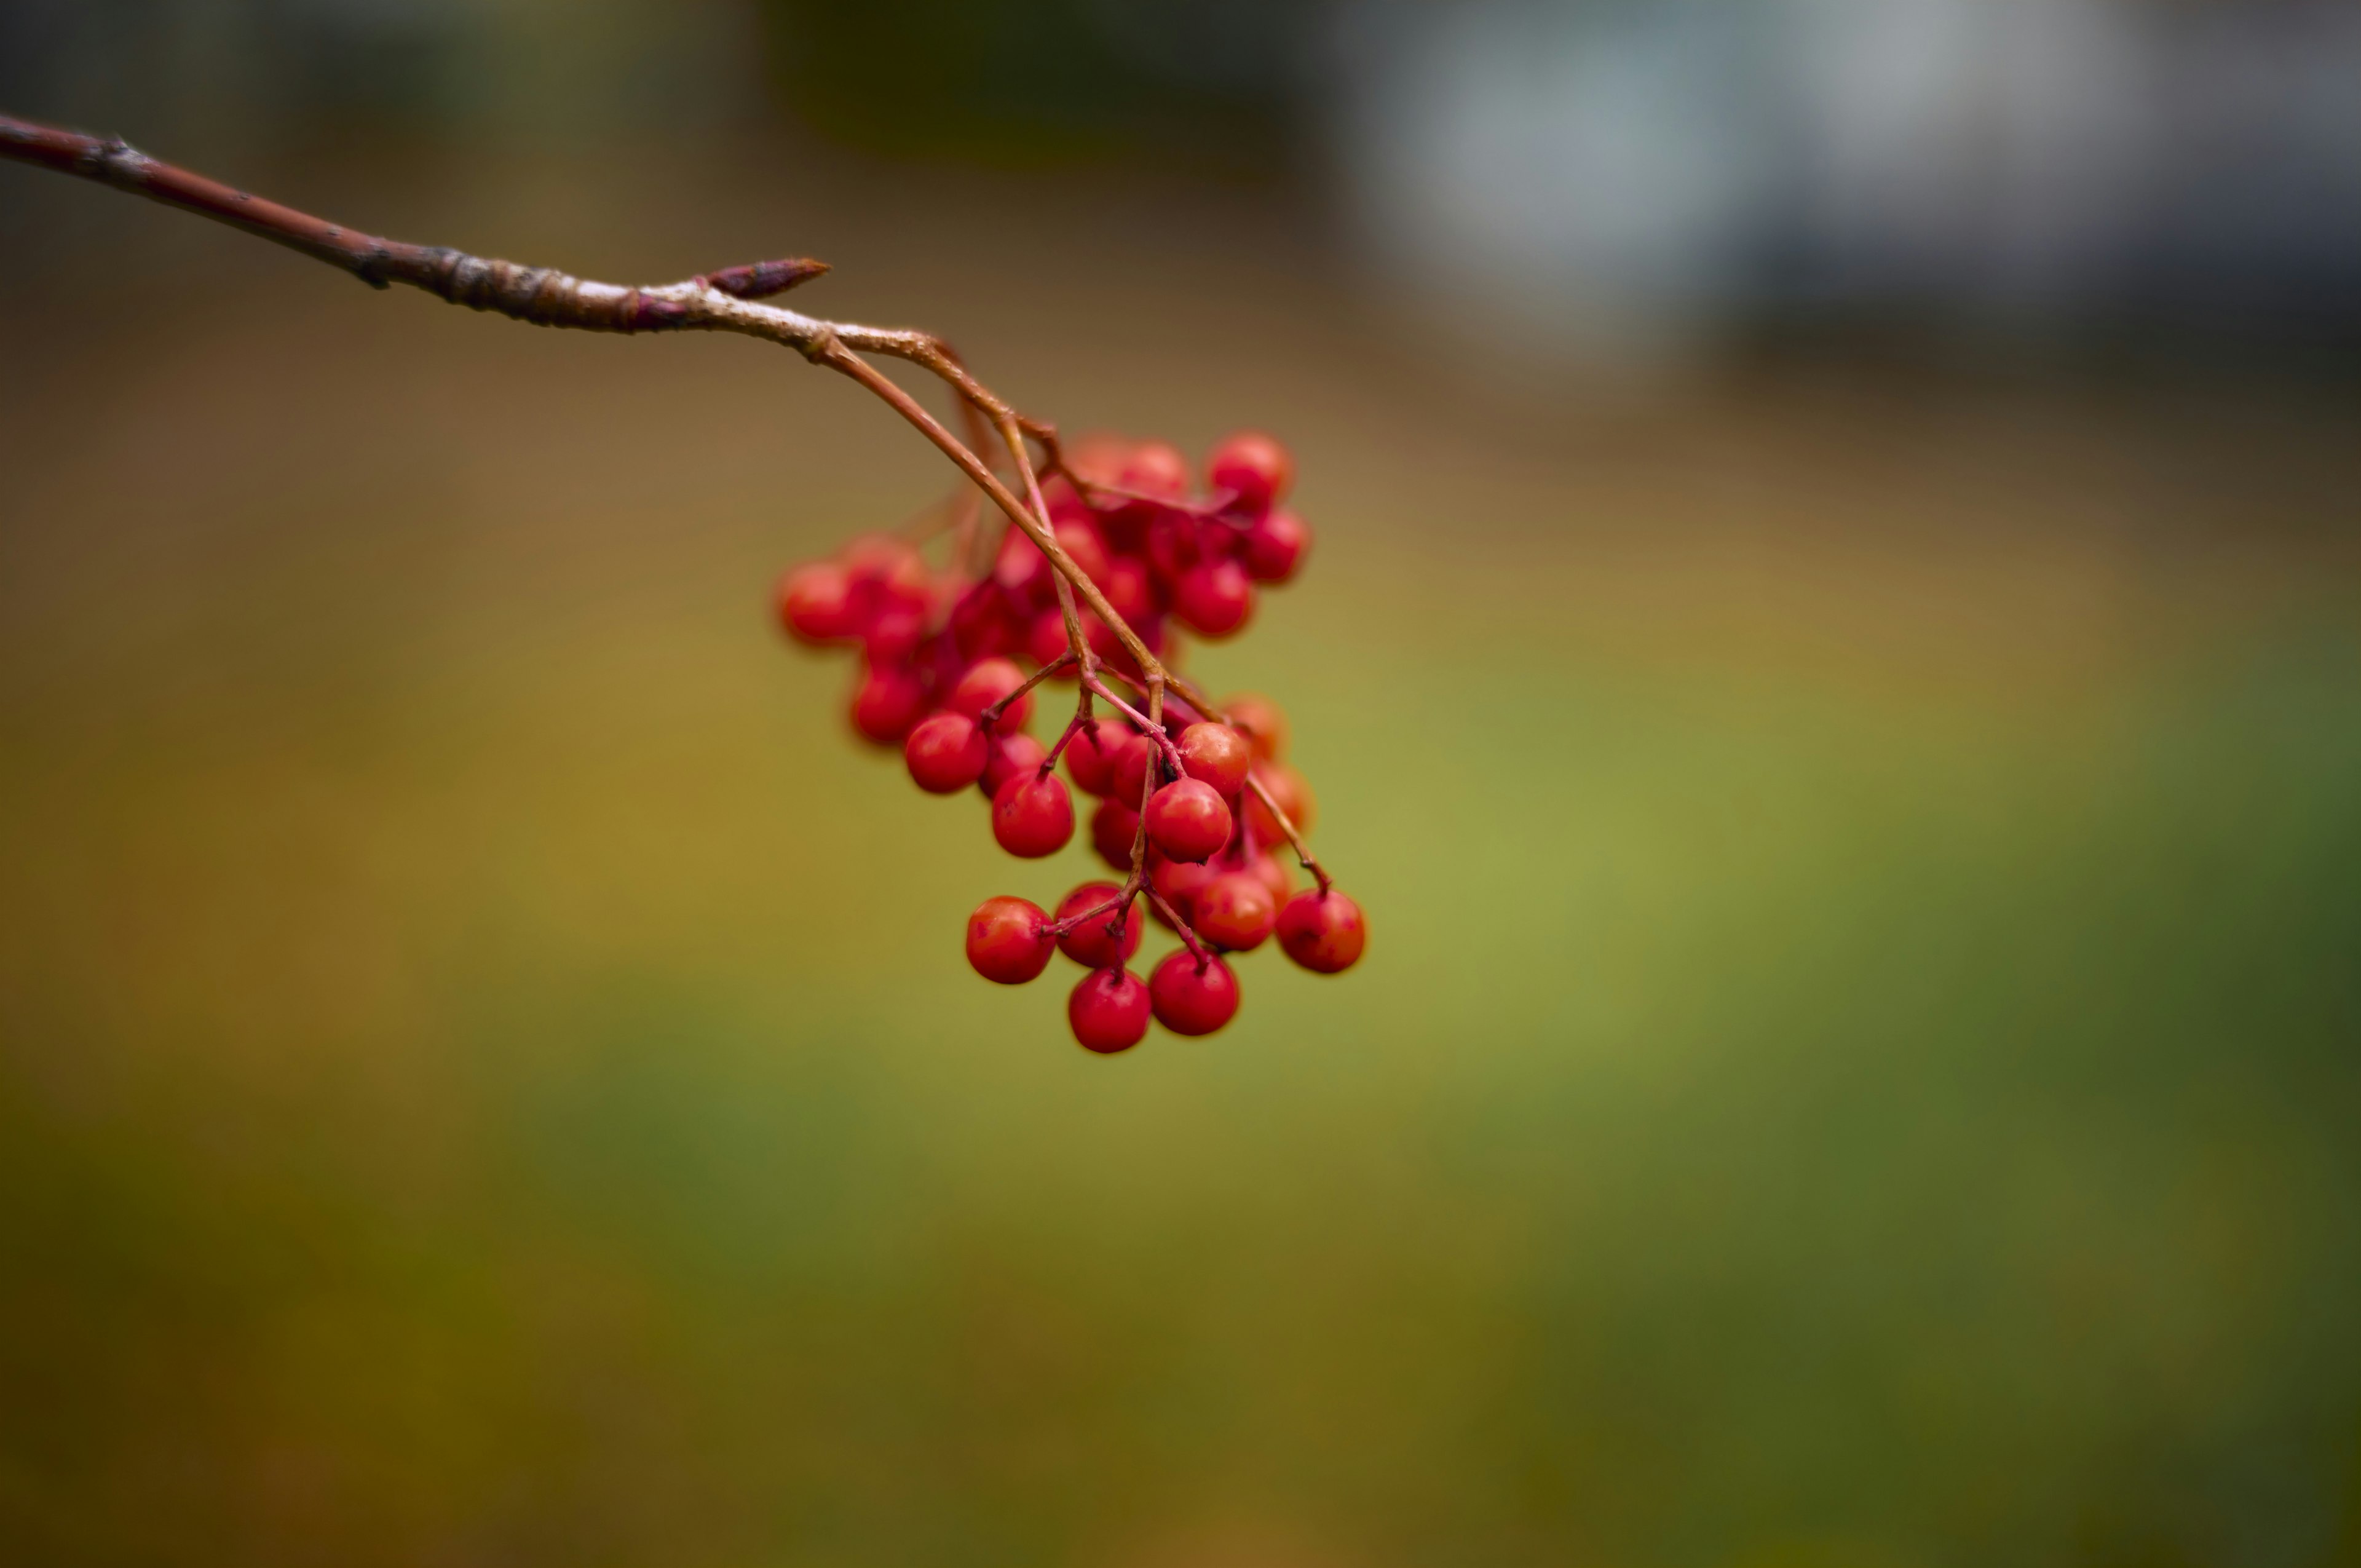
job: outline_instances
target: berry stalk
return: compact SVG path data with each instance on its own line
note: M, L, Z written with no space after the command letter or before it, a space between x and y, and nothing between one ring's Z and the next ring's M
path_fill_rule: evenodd
M1023 415L971 374L947 343L928 333L826 320L768 302L828 272L827 263L798 257L730 267L653 286L618 285L356 231L150 158L124 143L0 115L0 158L97 182L232 226L347 272L379 291L400 282L456 304L544 326L611 333L725 331L783 345L863 387L924 435L963 476L953 495L898 536L856 539L835 561L799 567L781 581L777 607L790 632L806 643L859 645L863 663L850 717L870 741L901 747L914 781L931 794L986 793L994 839L1020 859L1053 855L1075 835L1074 806L1058 766L1099 803L1090 836L1124 883L1076 888L1054 920L1023 898L988 900L969 924L969 959L986 978L1014 985L1037 977L1059 949L1093 970L1070 1001L1069 1020L1084 1046L1107 1054L1137 1045L1151 1014L1177 1035L1203 1036L1225 1025L1238 1007L1236 979L1221 954L1249 951L1272 936L1301 968L1333 974L1356 963L1367 939L1364 917L1310 850L1310 786L1284 762L1285 721L1265 698L1218 705L1167 663L1186 633L1216 641L1245 630L1262 589L1291 580L1311 544L1311 530L1283 503L1293 480L1292 456L1270 436L1241 432L1214 447L1201 476L1169 443L1094 439L1068 447L1053 424ZM1048 750L1023 729L1038 686L1069 676L1076 683L1076 713ZM870 361L871 356L914 364L950 389L964 439ZM1140 900L1181 940L1145 985L1122 967L1136 946ZM1283 839L1317 886L1298 895L1268 843ZM949 562L930 569L919 548L947 535ZM983 499L1006 521L992 527Z

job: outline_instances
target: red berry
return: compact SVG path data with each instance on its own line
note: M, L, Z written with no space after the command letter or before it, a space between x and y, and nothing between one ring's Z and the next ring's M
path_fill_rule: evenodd
M1277 585L1289 581L1299 570L1312 539L1308 526L1293 510L1279 509L1257 521L1246 532L1244 543L1244 559L1248 575L1257 581Z
M840 552L840 557L851 578L857 582L873 584L909 577L914 567L922 573L924 565L916 549L906 542L889 534L866 534L849 541Z
M970 667L955 685L945 705L950 710L974 719L994 703L1001 700L1025 684L1025 673L1012 661L1002 657L983 658ZM1032 713L1033 700L1029 692L1006 707L996 729L1005 732L1022 729Z
M998 896L987 900L971 915L966 932L966 955L972 966L983 977L999 984L1022 984L1041 975L1057 946L1049 935L1049 918L1032 902L1013 896Z
M1020 731L1016 733L988 737L989 755L983 771L977 783L987 797L996 797L1000 788L1011 779L1038 770L1047 755L1047 749L1031 735Z
M1251 744L1243 734L1226 725L1201 721L1184 728L1175 743L1187 775L1209 784L1225 799L1235 799L1243 787L1253 761Z
M1083 725L1069 741L1063 753L1066 770L1076 787L1092 795L1107 796L1113 785L1113 759L1109 749L1126 731L1121 725L1095 717Z
M925 620L917 610L898 607L883 608L870 621L862 637L865 659L873 665L906 663L925 639Z
M1033 620L1027 636L1027 652L1038 665L1047 666L1066 656L1071 647L1061 611L1055 607L1039 611ZM1087 645L1103 658L1111 656L1121 647L1112 632L1094 612L1082 609L1078 613ZM1064 682L1076 679L1071 668L1055 678Z
M776 590L776 608L784 628L797 640L815 646L848 641L859 635L862 619L849 575L837 564L822 562L796 566L783 576Z
M1093 848L1104 861L1115 870L1128 873L1132 865L1132 854L1140 819L1139 813L1115 796L1100 802L1093 813L1091 825Z
M1013 527L1005 534L994 572L994 580L1011 595L1038 605L1050 602L1055 594L1057 570L1027 532ZM1057 522L1052 535L1078 568L1094 582L1100 582L1108 569L1108 553L1097 528L1085 519Z
M1154 518L1146 533L1146 552L1153 580L1171 587L1202 559L1200 525L1195 518L1184 514L1162 513Z
M1057 943L1065 955L1087 968L1103 969L1123 965L1137 953L1145 929L1138 901L1134 900L1123 913L1119 928L1114 913L1098 916L1069 930ZM1104 906L1119 895L1121 889L1111 882L1089 882L1072 890L1057 908L1056 918L1060 923ZM1109 935L1111 927L1119 930L1120 935Z
M1122 619L1145 635L1142 624L1155 614L1156 607L1149 568L1136 557L1116 556L1108 561L1104 574L1093 576L1110 605Z
M1200 960L1184 948L1171 953L1156 968L1148 985L1155 1018L1173 1033L1192 1037L1213 1034L1231 1021L1239 1007L1239 991L1234 973L1217 956Z
M1066 442L1063 457L1067 467L1087 482L1104 486L1120 483L1124 466L1137 444L1113 433L1093 432Z
M1149 769L1157 758L1158 748L1153 739L1141 731L1130 730L1106 751L1111 763L1109 797L1122 802L1136 811L1139 809L1145 794Z
M1271 893L1276 909L1284 905L1292 892L1293 876L1287 861L1277 852L1257 855L1248 868Z
M856 688L851 707L851 716L857 731L878 745L899 745L926 708L926 689L914 673L892 666L869 669Z
M1278 918L1279 902L1262 878L1252 870L1224 873L1213 878L1196 895L1191 923L1202 939L1234 951L1251 951L1269 937Z
M1242 694L1230 697L1224 705L1228 724L1247 737L1257 762L1283 761L1288 748L1289 729L1282 709L1268 698L1256 694Z
M1203 887L1219 873L1201 863L1180 861L1151 853L1149 868L1150 883L1158 894L1185 920L1192 921L1195 900ZM1151 905L1151 912L1163 924L1170 924Z
M911 730L905 744L906 763L914 781L926 792L940 795L954 794L978 782L988 761L988 740L972 719L958 713L939 712L922 720Z
M1236 505L1251 512L1262 512L1285 497L1293 483L1293 462L1287 449L1272 437L1258 432L1245 431L1231 434L1213 448L1207 460L1207 477L1212 488L1234 492Z
M1183 453L1168 442L1153 441L1134 445L1124 460L1115 481L1120 488L1163 499L1180 499L1187 495L1190 480L1190 467Z
M987 580L970 588L955 604L949 622L956 650L963 657L981 660L1001 654L1021 644L1023 631L1030 623L1020 616L1013 616L1008 600L996 585Z
M1104 647L1093 638L1093 646L1099 653L1103 663L1137 684L1141 678L1141 667L1131 652L1108 630ZM1132 629L1150 652L1160 655L1169 651L1160 616L1136 623ZM1100 629L1100 623L1096 615L1086 619L1086 628Z
M1051 581L1054 570L1044 554L1025 532L1012 525L1003 536L993 571L993 579L1012 598L1037 604L1047 602L1054 591Z
M1255 603L1255 587L1244 566L1233 560L1203 562L1181 574L1173 587L1174 612L1183 624L1209 640L1221 640L1240 630L1251 618Z
M1023 652L1038 666L1048 667L1067 655L1071 646L1060 609L1050 608L1038 611L1027 623ZM1071 668L1055 678L1068 682L1076 678Z
M1261 782L1279 808L1306 838L1310 837L1316 816L1316 802L1306 781L1294 768L1282 762L1268 762L1253 769L1253 776ZM1246 815L1256 834L1266 842L1280 842L1287 837L1278 821L1258 796L1249 792L1244 798Z
M1117 1054L1137 1045L1146 1035L1151 1010L1148 988L1126 970L1110 967L1086 975L1074 988L1068 1003L1069 1023L1079 1043L1093 1052L1104 1055Z
M1357 903L1342 894L1310 889L1293 897L1280 912L1277 925L1278 939L1290 959L1304 969L1322 974L1334 974L1351 968L1362 956L1367 941L1366 919Z
M1202 862L1225 847L1235 826L1231 810L1213 786L1196 778L1184 778L1166 785L1152 796L1145 813L1150 839L1165 855L1177 861Z
M1016 774L1002 784L994 797L992 812L994 837L1004 850L1018 858L1038 859L1057 852L1072 838L1074 824L1071 801L1064 783L1054 775L1043 779L1037 772Z
M917 611L925 609L929 598L929 576L921 557L908 543L887 535L868 535L851 542L840 554L858 601L867 615L895 609Z
M1041 481L1042 496L1053 521L1087 521L1091 519L1090 509L1071 482L1062 475L1051 475Z
M1109 570L1110 561L1104 542L1095 525L1086 520L1060 521L1053 526L1053 536L1084 575L1104 590L1104 584Z

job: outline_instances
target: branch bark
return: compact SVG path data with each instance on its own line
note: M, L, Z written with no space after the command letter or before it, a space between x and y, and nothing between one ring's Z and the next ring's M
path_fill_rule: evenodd
M1055 570L1079 688L1077 724L1088 720L1093 695L1137 721L1178 766L1164 720L1167 688L1200 715L1218 718L1221 712L1196 686L1165 668L1055 537L1026 442L1040 446L1044 468L1083 488L1121 496L1067 469L1054 426L1026 417L969 373L947 344L928 333L830 321L763 302L829 271L827 264L804 258L763 261L653 286L616 285L452 249L392 240L338 225L158 160L122 142L0 115L0 158L100 183L222 223L343 270L380 291L401 282L450 302L544 326L625 334L680 331L728 332L774 343L856 381L928 437L1043 553ZM1108 627L1136 663L1148 710L1142 715L1104 685L1073 606L1075 595ZM961 400L971 437L964 442L862 355L903 359L943 381ZM1118 903L1146 892L1202 959L1204 951L1188 925L1148 885L1145 822L1136 833L1132 869ZM1331 879L1261 781L1251 785L1324 892ZM1013 491L984 455L990 433L1002 437L1025 495Z
M986 461L866 359L865 353L906 360L941 379L994 430L1021 429L1058 460L1054 428L1025 417L971 375L946 344L928 333L830 321L762 302L828 271L827 264L803 258L764 261L655 286L621 286L451 249L392 240L329 222L148 157L127 144L0 115L0 158L92 181L225 224L337 268L380 290L401 282L457 304L545 326L625 334L689 330L735 333L778 344L859 382L927 435L1045 554L1058 573L1112 630L1153 685L1171 684L1202 712L1214 711L1190 686L1170 674L1055 538L1048 523L1002 481Z

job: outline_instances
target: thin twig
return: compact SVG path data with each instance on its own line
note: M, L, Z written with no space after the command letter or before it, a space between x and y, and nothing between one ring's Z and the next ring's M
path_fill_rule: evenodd
M733 267L656 286L620 286L442 247L423 247L353 230L150 158L126 143L0 115L0 157L101 183L230 225L350 273L379 291L401 282L455 303L540 325L623 334L673 331L726 331L784 345L860 383L927 436L1001 512L1038 547L1051 565L1071 652L1032 676L1020 693L1071 662L1079 676L1079 711L1060 745L1091 718L1093 696L1106 701L1140 725L1179 772L1179 759L1163 718L1167 688L1200 716L1220 719L1221 712L1192 683L1164 666L1056 539L1027 438L1043 450L1041 468L1065 478L1088 503L1092 491L1122 501L1148 501L1191 515L1214 515L1226 500L1175 501L1085 480L1068 466L1054 425L1022 415L968 372L948 343L928 333L829 321L763 302L826 273L826 262L789 258ZM893 380L861 356L864 352L906 360L952 388L970 437L963 443ZM1205 955L1193 932L1148 883L1145 809L1159 780L1153 765L1148 770L1123 905L1144 888L1202 959ZM1135 661L1138 677L1103 664L1088 645L1074 600L1078 595ZM1325 892L1332 881L1259 779L1249 784ZM1021 499L998 477L991 455L990 431L1000 434L1025 492ZM954 566L964 573L980 549L972 515L961 515ZM1097 679L1102 668L1145 692L1144 716ZM995 720L1016 693L987 710Z
M1296 852L1302 867L1313 875L1323 895L1333 886L1333 879L1313 855L1303 836L1290 817L1278 804L1271 792L1260 778L1249 773L1247 785L1271 815Z
M864 351L908 360L946 381L994 427L1018 420L1014 409L967 372L949 345L928 333L828 321L760 301L826 272L826 264L801 258L756 263L650 287L615 285L446 248L417 246L352 230L149 158L127 144L0 115L0 157L95 181L229 225L346 271L380 290L400 281L453 302L541 325L616 333L697 330L736 333L781 345L862 383L925 433L1033 542L1151 677L1164 673L1155 656L1053 537L972 448L953 436L896 386L859 356Z

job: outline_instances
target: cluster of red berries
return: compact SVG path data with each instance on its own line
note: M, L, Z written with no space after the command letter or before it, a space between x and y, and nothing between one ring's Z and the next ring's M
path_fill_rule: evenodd
M1167 690L1160 723L1116 693L1104 675L1144 693L1143 670L1115 627L1078 609L1079 647L1071 635L1057 568L1024 531L1009 526L995 546L961 528L946 570L931 570L915 544L884 535L859 538L831 560L795 567L780 583L777 609L789 633L810 645L859 645L862 665L850 702L853 728L879 746L900 745L912 780L931 795L982 790L996 842L1020 859L1051 856L1073 839L1077 815L1068 784L1098 800L1088 828L1093 848L1125 881L1083 883L1050 914L1021 897L991 898L969 920L966 954L979 974L1006 985L1036 980L1060 951L1091 970L1071 993L1068 1018L1078 1039L1093 1052L1121 1052L1142 1039L1151 1016L1182 1036L1212 1034L1236 1014L1238 983L1222 954L1251 951L1271 938L1303 969L1335 974L1358 960L1367 935L1359 906L1333 888L1302 843L1315 807L1308 784L1285 761L1286 720L1268 699L1242 696L1208 713ZM1098 438L1066 452L1039 488L1049 534L1157 663L1172 658L1181 630L1210 640L1232 636L1252 618L1259 586L1286 583L1303 562L1310 531L1283 503L1293 472L1284 447L1251 432L1221 442L1206 462L1207 496L1191 499L1190 466L1171 444ZM1078 678L1083 687L1076 717L1049 748L1025 730L1040 683ZM1184 941L1143 982L1126 967L1142 940L1141 902ZM1319 885L1298 894L1281 850L1291 842Z

